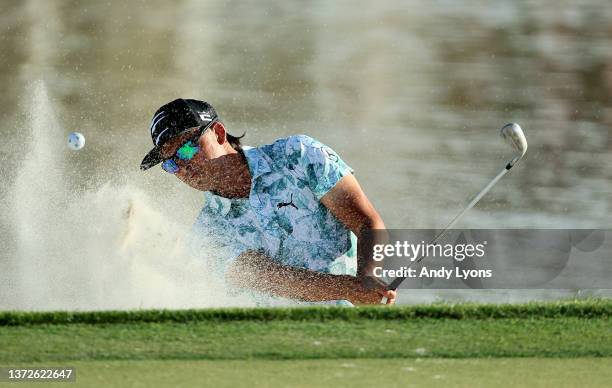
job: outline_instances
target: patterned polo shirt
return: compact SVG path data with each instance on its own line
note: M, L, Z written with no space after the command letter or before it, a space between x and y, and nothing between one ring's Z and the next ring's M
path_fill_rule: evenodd
M343 177L352 173L352 169L330 148L305 134L280 139L271 144L253 148L245 147L244 152L252 180L249 198L230 199L219 196L211 192L204 192L205 204L196 220L192 232L192 241L201 252L209 267L216 276L224 278L228 265L246 250L261 250L280 264L326 273L356 275L356 238L349 229L332 214L319 200Z

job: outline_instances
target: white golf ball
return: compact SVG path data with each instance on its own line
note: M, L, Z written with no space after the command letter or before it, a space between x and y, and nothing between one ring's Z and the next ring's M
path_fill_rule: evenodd
M68 139L68 147L73 150L79 150L83 148L85 144L85 138L82 133L77 132L73 132L69 134Z

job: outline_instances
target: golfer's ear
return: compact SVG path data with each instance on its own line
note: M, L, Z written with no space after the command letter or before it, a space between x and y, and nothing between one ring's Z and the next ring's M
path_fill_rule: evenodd
M215 134L216 138L217 138L218 144L223 144L226 140L226 130L223 123L219 121L216 121L212 126L211 128Z

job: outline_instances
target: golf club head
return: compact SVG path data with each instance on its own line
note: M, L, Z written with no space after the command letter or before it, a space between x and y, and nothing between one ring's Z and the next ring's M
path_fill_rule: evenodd
M522 129L517 123L508 123L501 129L500 134L506 142L510 145L517 151L518 155L514 157L508 165L508 169L521 159L526 152L528 147L527 141Z

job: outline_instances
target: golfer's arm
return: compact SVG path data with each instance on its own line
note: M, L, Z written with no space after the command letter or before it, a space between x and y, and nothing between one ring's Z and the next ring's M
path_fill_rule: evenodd
M290 267L279 264L263 253L255 251L246 251L237 258L230 267L226 277L229 284L236 287L250 289L281 297L306 301L347 300L357 300L361 293L367 292L356 278L348 275L332 275L299 268Z
M340 221L356 235L358 239L357 250L358 263L357 277L371 276L376 263L372 259L371 255L372 249L372 245L381 241L375 241L374 237L378 240L386 238L383 233L371 234L366 238L365 234L369 231L374 230L385 230L384 222L361 188L354 175L347 175L342 178L332 189L321 198L321 203L327 207Z

